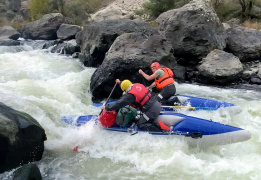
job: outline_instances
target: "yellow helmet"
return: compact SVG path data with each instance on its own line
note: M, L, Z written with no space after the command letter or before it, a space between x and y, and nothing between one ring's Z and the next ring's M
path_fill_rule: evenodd
M121 85L121 88L123 91L127 91L128 89L132 84L129 80L124 80L123 82L122 80L120 87Z

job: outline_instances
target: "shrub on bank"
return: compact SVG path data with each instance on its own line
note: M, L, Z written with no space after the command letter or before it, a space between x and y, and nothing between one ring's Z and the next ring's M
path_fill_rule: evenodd
M213 5L217 14L219 18L222 22L227 21L233 18L234 17L236 17L239 12L241 7L240 7L239 3L235 2L235 0L225 1L219 1L219 3L217 3L217 0L212 0Z
M136 13L140 15L142 13L147 14L150 19L154 19L158 17L162 13L175 8L178 8L190 2L192 0L179 0L175 1L171 0L149 0L143 4L143 9L136 12Z
M75 1L70 1L65 4L64 9L64 14L67 18L68 16L74 24L81 25L88 20L89 14L96 12L102 5L102 2L99 0L73 0Z
M32 21L39 19L45 14L48 13L48 7L49 5L47 0L31 0L29 4L28 5L30 12L30 17Z

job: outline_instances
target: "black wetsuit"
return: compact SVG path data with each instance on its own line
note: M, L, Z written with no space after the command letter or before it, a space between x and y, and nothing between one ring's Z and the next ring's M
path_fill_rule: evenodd
M172 84L165 86L158 94L157 99L159 102L163 102L168 100L171 96L175 95L176 91L175 85L173 84Z

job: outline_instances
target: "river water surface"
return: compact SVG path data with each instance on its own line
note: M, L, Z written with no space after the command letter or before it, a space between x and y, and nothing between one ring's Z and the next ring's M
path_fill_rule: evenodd
M180 84L176 83L177 93L229 102L242 107L242 112L234 114L228 112L212 111L183 112L190 115L243 128L251 132L252 136L248 141L227 145L202 148L198 147L190 147L181 139L158 137L147 134L137 134L133 136L122 133L104 131L92 122L80 127L74 127L66 124L59 119L62 115L70 115L98 114L100 109L92 106L90 90L90 79L95 69L85 67L77 60L61 55L51 53L47 50L41 50L43 42L39 42L27 42L31 45L24 45L16 47L0 47L0 101L13 108L27 113L36 119L46 131L47 139L42 160L36 163L40 170L44 180L122 180L160 180L164 179L187 180L218 180L222 179L235 180L241 179L248 180L261 180L261 174L261 92L252 90L232 89L227 89L187 84ZM7 180L12 179L13 171L0 174L0 179ZM79 153L72 150L75 146L79 146Z

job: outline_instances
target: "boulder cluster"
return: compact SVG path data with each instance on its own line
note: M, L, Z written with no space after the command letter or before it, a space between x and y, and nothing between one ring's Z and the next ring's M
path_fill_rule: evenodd
M126 2L115 1L109 6L105 8L93 15L90 22L83 27L72 25L61 13L46 14L41 19L26 24L20 33L9 26L0 27L0 45L18 45L23 42L17 39L21 37L25 39L40 40L48 40L42 48L51 48L51 52L58 52L64 54L71 55L75 58L79 58L82 63L88 67L98 67L91 79L91 90L94 100L99 99L106 98L110 92L116 78L125 79L129 79L134 82L144 83L145 81L138 73L138 69L143 68L145 72L150 73L149 66L151 62L158 61L161 65L170 67L175 72L175 81L182 82L200 83L225 86L233 84L250 84L261 85L261 67L260 63L261 41L261 31L240 26L234 19L225 23L221 23L210 2L206 0L195 0L180 8L167 11L161 14L156 20L157 26L151 24L140 19L134 19L132 11L144 1L137 0L136 6L126 6L130 9L124 9ZM120 97L120 89L114 94L114 98ZM122 12L121 16L117 16L116 8Z

